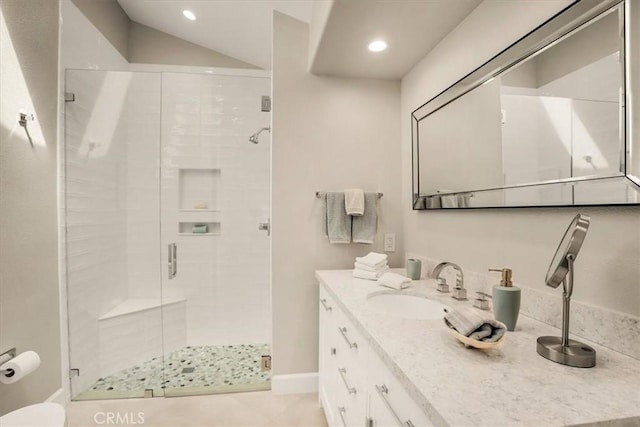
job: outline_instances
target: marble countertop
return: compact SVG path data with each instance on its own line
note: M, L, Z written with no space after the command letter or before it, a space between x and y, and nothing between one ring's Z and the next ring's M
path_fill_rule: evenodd
M570 367L551 362L536 353L536 339L540 336L560 336L561 330L521 315L514 332L508 332L503 343L495 349L487 350L468 349L452 336L442 320L413 320L380 313L369 306L366 299L369 293L386 289L371 281L353 278L350 270L324 270L315 272L317 279L354 323L374 350L436 425L452 426L558 426L586 424L600 425L602 421L615 420L619 422L601 424L628 426L640 425L640 361L577 337L597 351L597 367L586 369ZM461 305L472 306L472 301L456 301L447 294L437 293L434 280L413 281L411 287L399 292L421 295L441 302L453 308Z

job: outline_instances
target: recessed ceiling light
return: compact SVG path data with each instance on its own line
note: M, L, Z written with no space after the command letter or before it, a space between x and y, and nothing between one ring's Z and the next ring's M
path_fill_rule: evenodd
M192 21L196 20L196 16L195 15L192 11L188 10L183 10L183 15L188 19Z
M383 51L387 48L387 44L385 41L381 40L376 40L369 43L368 48L370 51L374 52L378 52Z

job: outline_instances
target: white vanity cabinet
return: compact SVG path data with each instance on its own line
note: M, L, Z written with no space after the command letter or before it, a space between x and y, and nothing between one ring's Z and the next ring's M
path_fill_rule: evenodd
M338 427L358 425L363 426L367 415L368 405L366 370L367 357L369 353L368 346L360 334L337 306L332 298L321 287L320 291L319 314L319 399L329 425Z
M413 401L397 380L371 348L358 329L321 286L320 291L319 322L319 399L330 427L394 427L398 426L411 427L432 426L427 417Z

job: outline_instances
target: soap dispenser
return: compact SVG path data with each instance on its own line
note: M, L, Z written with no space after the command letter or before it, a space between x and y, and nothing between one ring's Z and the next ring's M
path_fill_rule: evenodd
M502 269L489 269L489 271L497 271L502 273L501 283L493 287L492 295L494 316L496 320L504 323L509 331L514 331L517 321L519 313L521 298L521 289L512 285L512 270L508 268Z

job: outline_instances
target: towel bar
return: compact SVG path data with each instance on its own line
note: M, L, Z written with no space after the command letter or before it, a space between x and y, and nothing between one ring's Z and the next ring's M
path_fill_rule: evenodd
M327 193L324 192L316 191L315 194L316 198L320 198ZM383 193L379 193L381 192L377 193L379 199L383 197Z

